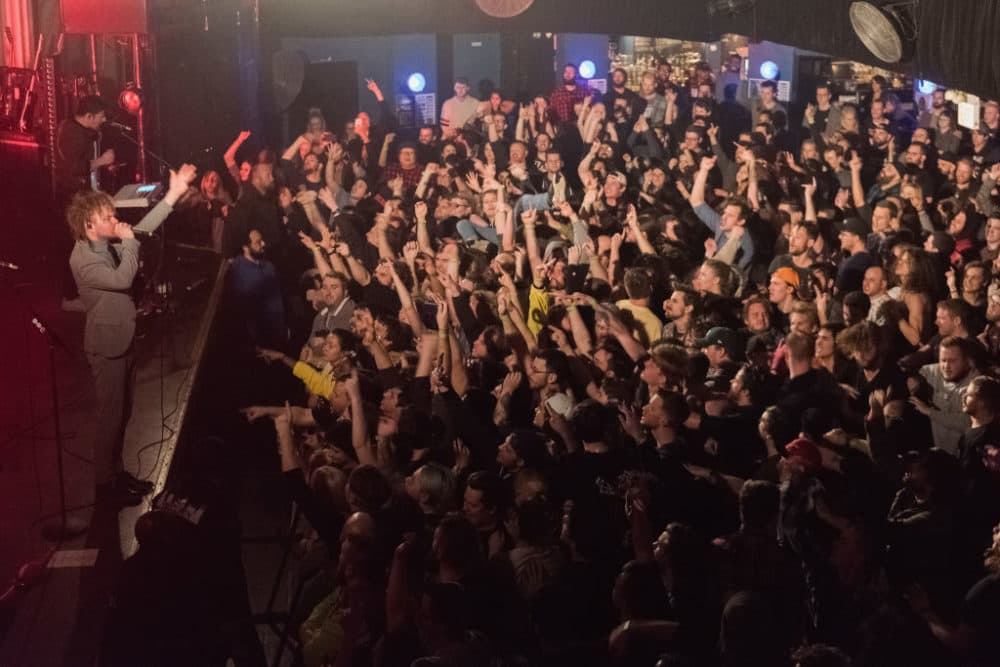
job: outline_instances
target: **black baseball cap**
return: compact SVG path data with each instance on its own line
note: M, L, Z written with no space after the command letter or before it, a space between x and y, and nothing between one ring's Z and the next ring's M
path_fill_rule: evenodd
M838 227L840 232L847 232L855 235L862 239L866 238L868 234L868 227L861 218L854 216L849 216L842 221Z

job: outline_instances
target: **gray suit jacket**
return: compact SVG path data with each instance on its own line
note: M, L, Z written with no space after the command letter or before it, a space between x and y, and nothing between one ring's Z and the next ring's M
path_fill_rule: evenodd
M119 357L127 353L131 347L135 330L136 309L131 293L131 287L138 269L139 240L125 238L117 250L120 261L116 268L106 242L83 239L76 242L70 257L70 266L82 300L86 307L86 322L84 338L84 349L86 353L109 358ZM156 230L173 210L171 204L161 201L134 227L135 231L150 233Z

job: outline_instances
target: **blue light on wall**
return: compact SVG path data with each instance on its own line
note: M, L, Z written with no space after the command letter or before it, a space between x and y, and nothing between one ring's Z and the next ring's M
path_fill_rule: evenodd
M581 62L578 70L581 77L585 79L591 79L595 75L596 71L595 63L591 60L585 60Z
M926 80L918 80L917 84L918 90L921 94L929 95L935 92L937 88L936 84L930 81Z
M761 63L759 70L760 74L764 79L773 80L777 78L779 73L779 68L775 62L768 60Z
M420 73L412 73L407 80L407 85L410 91L414 93L420 93L425 89L426 83L424 75Z

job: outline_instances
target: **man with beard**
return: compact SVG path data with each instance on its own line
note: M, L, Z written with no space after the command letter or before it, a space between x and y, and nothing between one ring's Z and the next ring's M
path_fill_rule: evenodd
M887 350L889 343L883 330L876 324L867 320L851 326L840 333L837 338L837 345L843 354L858 364L862 371L857 377L857 382L853 388L856 392L850 404L858 415L862 415L869 409L869 396L876 391L882 391L880 395L885 402L904 402L909 394L905 376L894 361L888 357Z
M774 274L778 269L788 267L798 272L800 284L807 284L810 276L810 270L814 263L811 251L819 235L819 228L814 222L802 222L792 226L788 242L790 251L786 254L776 256L772 261L768 270L768 274Z
M616 125L629 127L635 124L640 114L644 113L646 102L635 92L626 87L628 76L626 71L622 68L616 68L612 73L611 87L601 100L610 114L614 110L614 121ZM627 130L625 133L619 132L620 137L627 136Z
M936 128L938 119L941 114L949 108L948 103L945 98L945 89L939 87L931 94L931 107L921 112L918 122L918 125L923 128Z
M252 168L249 185L242 194L231 217L231 222L224 227L223 251L227 257L234 257L240 254L251 230L259 231L266 248L269 244L273 248L280 242L281 230L278 206L272 196L274 185L273 165L266 163L258 163Z
M575 105L583 103L587 95L586 90L580 87L577 80L577 66L572 63L568 63L564 66L562 85L553 90L549 99L549 106L552 116L558 124L575 123L576 119Z
M308 135L301 135L286 149L281 158L281 164L289 187L295 192L303 190L317 191L324 186L323 172L324 166L317 154L311 151L306 153L299 164L300 149L304 143L307 147L311 140Z
M253 344L268 348L280 348L286 343L287 331L284 321L284 309L279 278L274 264L265 258L266 241L257 229L251 229L242 248L243 252L232 261L228 275L232 296Z
M937 191L937 180L940 175L934 170L935 161L930 158L933 151L933 146L925 129L921 128L914 133L911 143L903 153L900 160L900 173L917 182L921 186L923 193L933 193Z
M916 397L911 397L910 401L918 411L927 416L931 422L935 445L957 457L959 453L959 440L964 432L970 427L970 419L963 409L963 396L972 379L979 375L974 366L972 359L972 350L968 340L955 336L948 336L940 342L938 363L925 365L919 372L933 389L933 405L925 402Z

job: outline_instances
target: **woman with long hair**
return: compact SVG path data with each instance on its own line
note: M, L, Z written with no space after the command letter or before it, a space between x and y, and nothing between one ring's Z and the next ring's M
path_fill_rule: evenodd
M933 327L933 316L932 312L935 302L936 287L935 268L933 260L927 253L915 247L907 247L900 252L894 267L894 274L899 283L899 294L897 298L906 304L908 311L908 318L899 320L899 329L908 342L916 347L929 340Z

